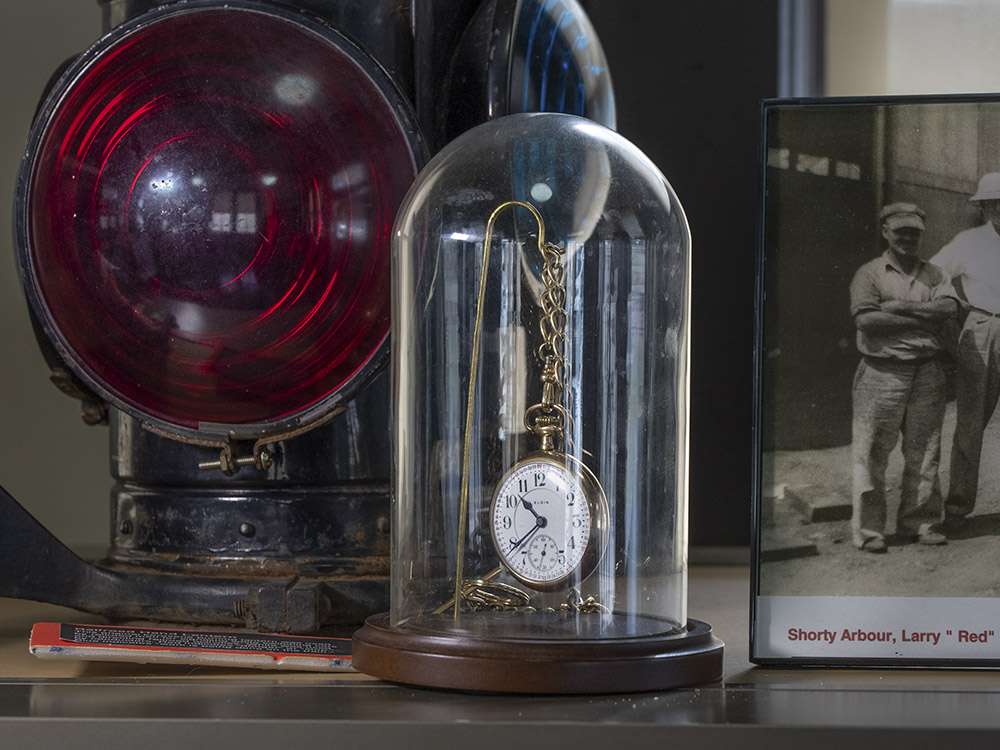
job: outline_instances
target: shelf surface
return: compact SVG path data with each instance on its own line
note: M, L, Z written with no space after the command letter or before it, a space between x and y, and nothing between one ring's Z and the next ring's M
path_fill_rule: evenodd
M48 605L0 598L0 735L10 747L40 746L126 748L265 747L295 741L355 748L376 747L439 748L445 743L474 742L478 750L540 743L558 747L664 748L675 742L711 742L713 747L838 747L880 747L886 742L908 742L908 749L957 743L961 747L997 747L1000 742L1000 675L990 670L772 669L753 666L748 660L749 567L699 565L690 571L689 616L709 623L725 644L724 681L698 687L635 695L547 697L474 694L413 688L375 680L362 674L329 674L35 659L27 651L30 626L37 621L99 622L99 618Z

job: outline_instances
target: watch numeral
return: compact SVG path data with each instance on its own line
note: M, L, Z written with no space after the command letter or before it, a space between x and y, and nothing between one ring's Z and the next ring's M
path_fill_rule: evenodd
M529 490L528 481L526 478L521 478L518 483L518 488L521 493L525 493Z
M544 473L536 472L534 475L534 487L542 487L546 486L546 479Z
M568 493L567 494L567 505L570 506L574 506L575 504L575 493L570 492Z

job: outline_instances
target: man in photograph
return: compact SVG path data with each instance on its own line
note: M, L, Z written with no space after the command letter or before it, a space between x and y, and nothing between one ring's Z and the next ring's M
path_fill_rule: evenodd
M946 525L961 529L965 518L975 509L980 475L980 463L984 432L995 410L1000 394L1000 256L1000 173L987 173L980 179L976 193L969 200L979 205L986 221L980 226L961 232L932 259L952 280L954 287L964 298L968 312L958 341L956 383L956 425L950 465L950 485L945 505Z
M853 500L852 535L855 546L867 552L884 553L887 516L886 475L889 457L902 435L903 468L896 528L899 539L933 545L947 541L938 528L944 516L939 471L941 436L946 400L942 332L945 322L957 315L960 306L949 277L936 265L922 259L919 253L924 231L925 213L912 203L895 203L885 206L878 216L887 246L882 254L859 268L850 285L851 311L857 331L857 348L863 356L856 372L852 394L853 414Z

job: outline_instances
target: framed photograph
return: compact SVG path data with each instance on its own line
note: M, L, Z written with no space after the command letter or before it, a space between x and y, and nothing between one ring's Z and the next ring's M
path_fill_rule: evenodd
M1000 416L995 415L1000 389L1000 98L967 96L770 101L763 104L763 195L758 277L754 561L750 659L761 665L926 666L1000 666Z

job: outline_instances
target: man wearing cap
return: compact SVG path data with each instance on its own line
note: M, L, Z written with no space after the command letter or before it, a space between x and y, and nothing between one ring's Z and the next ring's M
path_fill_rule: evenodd
M949 492L945 504L946 522L957 527L974 509L978 492L980 459L984 432L995 410L1000 394L1000 258L1000 173L987 173L980 178L977 191L969 200L979 205L987 221L980 226L961 232L932 259L952 280L954 287L964 298L968 312L958 340L956 383L957 417L951 460Z
M897 525L899 539L937 545L947 541L938 528L944 514L938 469L945 402L945 377L940 359L943 348L942 326L957 314L960 305L947 275L938 267L919 256L926 214L913 203L892 203L880 211L881 232L887 243L886 251L857 270L850 287L851 310L857 330L857 346L862 356L853 385L853 464L854 476L852 534L856 547L869 552L886 552L886 473L889 456L902 435L903 470Z

